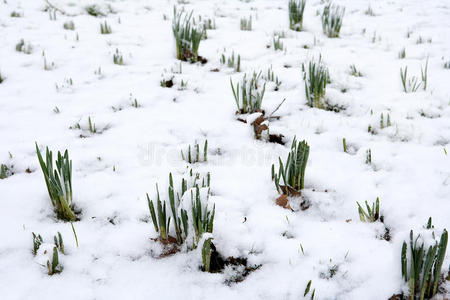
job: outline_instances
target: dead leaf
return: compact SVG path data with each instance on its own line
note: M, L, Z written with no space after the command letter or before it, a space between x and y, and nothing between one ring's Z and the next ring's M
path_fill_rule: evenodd
M290 204L289 206L287 195L283 194L281 196L276 199L276 203L277 205L287 209L291 209Z

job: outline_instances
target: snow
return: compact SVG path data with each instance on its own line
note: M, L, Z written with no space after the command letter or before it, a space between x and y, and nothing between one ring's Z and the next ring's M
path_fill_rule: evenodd
M0 73L5 80L0 85L0 162L13 167L14 175L0 181L0 299L9 299L210 299L301 299L309 279L316 290L315 299L387 299L405 289L400 270L400 249L412 228L416 234L430 235L424 226L431 215L437 236L450 227L450 157L444 150L450 153L450 71L442 66L450 59L450 6L448 1L391 0L369 1L342 0L335 2L346 7L340 38L330 39L323 35L320 21L321 1L307 0L303 32L288 31L287 0L223 0L49 1L67 14L56 12L57 20L50 20L45 1L0 1ZM222 256L246 257L251 265L262 265L239 283L225 284L234 273L228 269L218 275L201 272L201 249L181 252L165 258L156 258L161 246L150 238L157 238L149 216L146 193L154 197L157 182L163 199L167 196L168 176L171 171L177 183L185 175L187 165L179 153L197 140L201 146L207 137L209 147L208 162L193 165L196 172L211 172L211 202L216 204L213 241ZM261 107L270 114L284 98L288 99L275 114L282 118L270 121L270 132L285 135L286 145L254 140L252 127L237 120L230 81L239 82L244 72L265 71L271 66L282 83L278 92L269 84ZM70 224L55 219L35 152L34 141L55 151L68 149L73 163L73 200L82 211L81 220L74 223L80 244L77 248ZM312 204L306 211L291 211L274 205L278 195L270 173L271 164L286 158L294 135L311 146L303 195ZM176 60L171 25L174 4L215 20L217 29L207 31L208 39L201 41L199 54L208 59L207 65L183 63ZM327 100L346 108L338 113L307 107L300 65L320 55L329 69L332 83L327 87ZM35 258L32 253L32 232L41 234L48 250L58 230L65 240L66 255L60 255L64 272L48 277L43 250ZM378 196L391 241L377 238L385 233L383 223L360 223L356 202L375 201ZM404 94L399 75L400 67L408 66L408 74L418 76L428 57L428 89ZM223 52L241 54L240 74L218 63ZM285 31L284 51L276 51L271 47L273 31ZM87 14L83 8L96 3L107 16L96 18ZM239 31L239 19L252 15L253 31ZM33 47L30 55L14 50L20 38ZM380 114L389 115L393 126L380 129ZM107 20L113 34L100 35L99 23ZM116 48L123 54L124 66L112 64ZM173 88L162 88L159 81L175 76ZM354 64L364 77L350 76L349 65ZM88 129L89 116L101 133L91 134ZM76 30L63 30L63 23L72 20ZM365 164L367 149L372 151L372 165ZM448 272L450 257L448 250L442 272ZM345 136L350 151L343 153L342 140ZM406 59L398 59L398 52L405 46ZM47 64L55 63L51 70L44 70L44 52ZM363 13L371 4L375 17ZM22 13L23 17L9 17L13 11ZM187 88L180 90L181 80L187 81ZM335 276L329 277L331 268L338 268ZM79 122L81 129L69 129ZM139 108L131 105L136 98ZM375 134L367 132L370 124ZM424 43L415 43L420 36ZM449 281L443 284L450 291Z

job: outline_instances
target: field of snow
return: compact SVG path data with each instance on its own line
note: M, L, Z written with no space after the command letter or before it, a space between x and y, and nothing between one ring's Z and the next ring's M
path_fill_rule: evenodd
M339 38L328 38L322 31L321 17L324 1L306 0L302 32L289 30L288 0L34 0L0 0L0 163L8 167L7 178L0 180L0 299L97 299L309 299L314 288L315 299L358 300L384 300L408 290L401 274L401 249L411 230L431 244L433 231L438 239L445 228L450 229L450 126L450 2L446 0L334 0L346 9ZM227 266L221 273L203 273L200 247L189 252L184 244L178 253L164 257L151 219L146 194L156 200L156 184L165 200L171 172L177 187L189 168L211 176L210 206L215 203L213 243L223 257L245 258L252 271L242 279L243 267ZM262 107L267 115L286 99L275 114L280 118L270 119L270 134L282 134L285 145L255 139L253 127L239 120L230 82L239 83L244 73L265 72L271 67L281 83L278 89L268 81ZM74 225L79 243L77 247L71 225L56 218L36 155L35 141L43 151L47 145L54 152L67 149L73 162L73 200L81 213ZM310 150L302 198L290 198L290 210L275 204L279 195L271 177L271 166L287 158L293 138L309 142ZM173 6L214 21L216 29L206 30L207 38L200 42L199 53L208 63L193 63L177 61L172 25ZM301 65L320 55L330 74L325 98L337 111L308 107ZM60 259L63 271L50 277L46 266L57 231L63 235L66 252ZM361 223L356 202L373 202L379 197L384 222ZM427 88L404 93L399 70L407 66L408 76L420 77L428 61ZM208 161L189 165L179 154L197 141L202 145L208 139ZM223 52L228 57L233 52L241 58L241 73L220 63ZM45 239L37 255L33 255L32 231ZM443 281L438 299L450 298L450 281ZM240 19L252 17L252 31L240 30ZM282 38L283 50L274 50L274 31ZM103 15L90 16L85 8L94 4ZM441 273L449 274L450 255L448 250ZM100 25L107 21L112 34L100 34ZM123 56L123 66L112 62L116 50ZM349 66L354 65L362 76L352 76ZM173 87L161 87L161 81L172 79ZM432 216L434 231L423 228ZM89 121L95 123L96 133L89 131ZM309 204L306 210L299 209L301 200ZM311 280L311 291L304 297L305 288ZM75 30L63 28L72 20ZM22 38L25 45L15 49ZM343 151L343 137L348 145ZM371 162L366 159L370 148Z

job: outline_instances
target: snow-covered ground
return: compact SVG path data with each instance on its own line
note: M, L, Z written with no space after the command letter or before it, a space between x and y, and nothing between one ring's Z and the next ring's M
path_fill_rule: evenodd
M446 0L425 1L421 0L335 1L346 8L340 38L328 39L322 32L320 16L324 4L315 0L307 0L303 32L290 31L286 0L223 0L155 1L50 0L56 8L56 20L51 20L44 0L0 1L0 72L4 80L0 85L0 162L10 168L15 174L0 181L0 299L302 299L308 281L315 290L315 299L386 299L407 289L401 277L400 250L411 229L428 237L431 233L423 228L431 215L437 236L450 225L450 91L450 70L443 67L450 58L450 3ZM180 150L207 139L209 146L208 162L193 165L200 172L211 172L211 202L216 204L213 241L222 256L247 257L249 265L260 266L239 283L229 283L233 270L212 274L202 272L199 248L163 258L155 257L160 245L151 239L157 237L149 216L146 193L154 198L157 182L165 199L170 171L178 181L186 171L187 163L181 159ZM236 120L236 108L230 85L230 76L236 83L245 72L266 71L271 66L282 83L278 91L268 86L262 105L266 112L272 112L285 97L286 101L277 113L281 118L270 122L271 133L284 134L286 145L255 140L252 127ZM71 226L55 218L35 152L35 142L56 151L68 149L73 163L74 202L82 211L81 220L73 223L80 243L77 248ZM276 205L277 191L271 179L270 165L287 156L294 135L311 146L303 195L310 203L309 209L292 211ZM216 26L200 44L199 54L209 61L205 64L180 63L176 59L171 24L174 5L215 20ZM346 108L335 112L307 107L301 65L320 54L330 71L331 83L327 88L327 99ZM63 273L48 276L43 256L32 256L32 232L41 234L49 248L58 230L64 238L67 255L61 256ZM360 222L356 202L375 201L378 196L391 241L379 238L385 233L384 224ZM400 78L400 67L408 66L408 75L419 76L428 56L428 90L404 94ZM242 72L237 73L219 63L223 52L240 54ZM284 51L275 51L272 45L273 33L285 31ZM106 16L97 18L86 14L85 7L96 3ZM253 31L240 31L240 18L252 16ZM21 38L32 47L29 55L14 49ZM102 36L99 25L107 19L113 33ZM117 48L123 54L124 66L112 63ZM161 79L174 76L173 88L160 87ZM380 129L380 115L390 116L391 126ZM89 116L100 132L93 135L87 130ZM348 66L354 64L363 77L351 76ZM64 30L63 23L73 21L76 30ZM442 272L448 272L450 257L447 253ZM341 139L345 137L350 151L344 153ZM366 150L372 153L372 164L366 164ZM365 14L370 5L375 15ZM398 58L403 47L407 57ZM450 282L442 284L450 292ZM188 85L181 89L181 79ZM135 98L139 107L131 106ZM16 11L21 17L10 17Z

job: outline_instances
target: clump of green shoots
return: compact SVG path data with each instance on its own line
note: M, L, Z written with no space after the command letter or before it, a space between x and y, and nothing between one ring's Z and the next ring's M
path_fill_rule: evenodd
M11 171L12 166L11 168L4 164L1 164L0 167L0 179L5 179L10 176L14 174L13 171L12 169Z
M272 175L272 180L274 180L277 191L287 195L298 195L304 187L305 171L309 155L310 148L306 141L297 142L296 138L294 137L290 152L284 165L280 157L279 160L279 170L277 174L275 171L275 166L273 163L271 171ZM283 185L280 185L280 179L283 179Z
M55 68L55 64L52 60L52 62L47 62L47 59L44 55L43 61L44 60L43 68L47 71L52 70Z
M33 50L33 49L32 45L24 41L24 39L22 39L17 43L15 48L17 52L22 52L26 54L31 54Z
M284 49L284 45L282 41L281 40L280 36L274 36L273 39L273 47L275 51L279 50L283 51Z
M400 74L404 92L406 93L410 93L417 92L417 91L420 87L422 83L420 82L418 77L414 76L408 78L407 69L408 69L407 65L404 69L400 67Z
M232 90L236 103L238 109L237 112L241 114L252 113L260 111L262 102L264 96L266 83L261 86L260 82L260 78L261 72L257 73L255 71L249 81L247 78L247 74L244 74L241 83L237 83L236 89L230 77L230 82Z
M450 69L450 60L449 60L445 62L443 66L445 70L446 69Z
M133 97L133 95L131 92L129 98L131 102L131 106L135 108L137 108L141 107L141 106L138 102L136 97Z
M235 51L233 51L231 56L227 57L223 53L220 60L220 64L227 65L227 67L232 68L237 72L240 72L241 70L241 59L239 53L236 57L234 52Z
M360 71L359 72L354 64L353 64L351 65L350 66L350 74L355 77L362 77L363 75Z
M275 83L275 91L278 91L279 87L280 86L282 82L280 81L278 77L274 72L272 66L270 66L267 71L267 73L262 75L262 78L267 81Z
M10 14L10 17L18 18L23 17L23 14L20 12L16 11L12 11Z
M56 12L57 10L53 8L48 8L49 15L49 19L53 21L55 21L57 19L56 16Z
M73 30L75 29L75 25L73 21L71 20L69 21L68 21L63 24L63 28L66 30Z
M206 202L209 198L210 192L209 188L210 182L210 177L209 172L205 181L203 177L201 185L196 181L200 179L199 174L193 174L191 168L190 175L190 179L194 178L193 183L183 178L181 184L181 190L175 193L172 174L169 174L169 186L168 191L169 201L163 201L161 201L158 186L156 186L157 192L156 210L154 204L147 193L147 199L150 212L155 231L159 233L159 239L163 242L170 242L170 225L172 220L175 236L176 243L180 245L184 243L189 234L189 219L188 212L180 206L182 200L187 191L191 191L191 212L192 218L191 223L194 230L193 242L192 247L196 248L199 240L204 232L208 232L212 233L215 210L209 211L201 199L201 189L207 188L207 197ZM167 202L171 213L171 217L167 211Z
M95 123L93 123L90 116L88 118L88 126L89 132L93 133L93 134L97 133L97 129Z
M213 233L213 225L215 213L215 205L213 205L212 211L208 210L202 202L201 200L199 187L196 185L195 192L195 197L192 189L191 192L192 220L194 231L194 238L195 236L194 245L195 249L204 233Z
M245 31L251 31L252 29L252 17L251 15L248 19L244 17L240 19L240 30Z
M428 75L428 57L426 61L425 67L421 67L421 80L416 76L408 77L407 71L408 67L407 66L403 69L404 68L400 68L400 75L403 88L404 92L407 93L417 92L420 87L422 87L424 91L427 89Z
M0 85L5 79L2 75L0 71Z
M100 23L100 33L103 34L111 34L112 32L111 27L108 25L106 19L104 23Z
M330 79L329 74L328 68L323 64L321 56L320 56L317 62L313 60L309 61L308 65L302 64L303 77L305 84L305 91L306 95L307 103L310 107L320 108L324 107L323 99L325 95L326 91L326 86Z
M73 210L74 209L72 191L72 162L69 158L68 150L65 151L63 156L59 151L55 162L56 168L54 168L53 163L52 152L46 147L46 159L44 160L36 142L36 151L38 158L44 177L51 202L56 214L57 218L67 221L75 221L77 218Z
M357 202L358 207L358 211L360 219L363 222L367 222L372 223L378 221L380 218L380 210L379 199L377 196L376 202L371 204L373 205L371 207L367 202L369 201L365 201L366 208L366 212L362 206L361 206L359 202Z
M181 152L182 159L190 164L200 162L206 162L207 160L208 142L209 141L205 140L203 148L203 152L201 156L200 146L196 140L193 146L189 145L186 153L182 151Z
M120 65L124 65L123 57L121 53L120 53L118 49L116 49L116 51L113 56L113 60L114 64Z
M400 68L400 75L403 88L403 89L405 93L417 92L417 91L421 86L425 92L426 88L427 90L428 74L428 57L426 61L425 67L421 67L421 82L417 76L413 76L408 78L407 69L408 69L407 65L405 68Z
M407 243L404 241L401 252L401 264L402 276L404 280L409 286L409 299L419 299L417 300L431 299L437 294L441 276L441 272L446 250L448 239L448 232L444 229L439 242L432 246L429 246L428 251L424 246L423 241L419 246L418 242L420 235L414 240L412 229L410 233L410 238L409 273L408 270L408 266Z
M65 254L64 242L63 241L62 236L60 232L59 233L58 231L56 236L54 236L54 242L55 246L59 251L60 253Z
M166 202L161 202L159 194L158 187L157 188L157 206L156 213L153 202L149 197L147 193L147 199L149 208L151 215L152 221L156 232L158 232L161 240L168 240L168 230L170 226L170 217L167 216L166 207Z
M209 30L215 30L216 28L216 24L215 19L207 18L206 18L202 20L202 18L203 17L199 16L199 23L201 23L204 30L204 31Z
M198 23L203 30L203 34L202 39L207 39L207 30L215 30L216 28L216 26L215 19L212 19L207 17L203 19L202 18L201 14L199 17L198 15ZM193 24L195 25L197 24L195 18L193 18Z
M303 17L306 1L307 0L290 0L288 4L289 16L289 29L297 31L301 31L303 26Z
M330 3L325 6L322 13L322 25L323 33L327 35L330 38L335 38L339 37L339 35L342 24L345 11L345 8L337 5Z
M96 17L101 16L105 16L105 12L104 14L99 7L95 4L91 5L90 5L86 7L85 6L85 11L90 15Z
M59 231L55 237L54 235L54 244L51 261L47 259L46 268L47 266L48 275L52 275L57 274L62 272L63 268L59 261L59 254L57 253L65 254L64 244L61 233ZM33 239L33 248L32 253L36 256L40 247L43 243L43 239L40 234L36 235L33 231L32 235Z
M204 29L196 27L191 21L192 16L193 12L189 14L185 13L183 10L179 12L177 10L174 6L174 15L172 24L172 28L176 43L176 53L177 59L184 61L197 62L199 59L198 51L201 39L202 39Z
M425 38L421 36L420 35L416 41L416 44L422 44L426 42L428 43L432 43L432 38L429 38L425 39Z
M369 4L368 8L365 10L364 14L370 16L375 16L375 14L370 4Z

